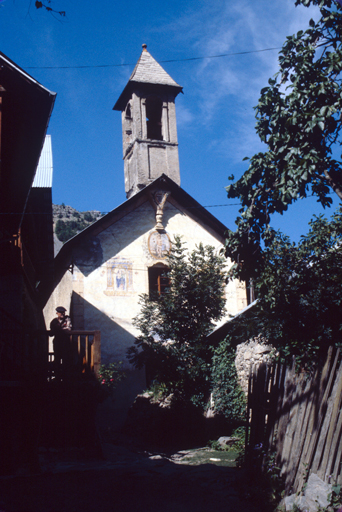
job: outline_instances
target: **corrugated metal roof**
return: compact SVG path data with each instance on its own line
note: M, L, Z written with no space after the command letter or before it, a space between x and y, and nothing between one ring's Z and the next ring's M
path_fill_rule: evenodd
M51 143L51 135L46 135L42 151L40 157L35 176L32 187L37 188L52 188L53 172L52 146Z
M147 83L156 84L168 85L173 86L180 87L161 66L157 62L146 49L144 49L134 70L130 78L130 81Z

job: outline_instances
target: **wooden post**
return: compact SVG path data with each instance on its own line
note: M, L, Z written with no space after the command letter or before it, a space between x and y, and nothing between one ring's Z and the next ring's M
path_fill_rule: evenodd
M2 135L2 113L3 95L5 91L5 90L0 84L0 181L1 179L1 167L2 153L1 149Z
M93 351L94 357L94 372L96 376L98 376L99 370L101 363L101 332L99 331L95 331L94 334L94 341L93 343L94 347Z

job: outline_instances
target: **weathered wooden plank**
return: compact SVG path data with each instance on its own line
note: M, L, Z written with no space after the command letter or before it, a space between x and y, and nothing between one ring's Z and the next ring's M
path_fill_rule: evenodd
M298 448L298 454L300 450L300 455L298 455L297 466L295 474L292 483L292 491L296 493L299 489L298 485L298 481L302 478L305 472L305 467L303 463L305 460L305 447L308 446L309 442L311 438L310 421L311 415L313 414L314 408L315 392L317 389L317 382L318 372L316 372L314 376L309 379L308 378L306 390L307 396L305 414L303 421L302 428L298 433L300 437Z
M286 436L291 408L293 391L294 386L293 382L295 377L295 365L293 360L292 368L287 368L286 371L284 385L284 395L282 403L280 407L279 414L279 418L277 438L277 450L279 454L280 462L282 468L281 475L285 474L287 470L287 461L285 457L288 450L288 440Z
M275 401L275 418L273 430L272 434L272 438L270 441L272 444L273 450L275 450L277 454L277 458L276 462L278 463L278 458L280 461L280 452L277 451L278 435L279 427L279 423L281 416L281 408L284 398L285 388L286 366L279 363L278 366L276 383L272 392L275 397L271 399Z
M342 460L342 432L340 431L339 435L339 439L336 451L336 456L335 463L333 471L333 482L335 481L337 485L342 485L342 466L341 468ZM342 414L342 411L340 411L340 414Z
M268 449L268 442L269 430L271 427L271 418L272 414L271 407L271 390L274 370L273 365L267 363L266 367L266 371L264 389L264 413L265 417L264 438L263 442L264 446L264 449Z
M305 481L307 474L311 467L314 456L321 425L326 407L331 385L333 381L334 368L336 367L338 354L334 360L333 355L333 351L332 347L329 347L327 358L323 367L320 380L318 382L318 373L313 383L313 395L310 409L307 432L301 459L293 487L294 493L301 489Z
M296 414L296 423L294 427L293 440L289 457L288 469L286 477L285 488L289 491L293 488L293 484L301 461L302 452L307 431L308 421L308 411L311 395L312 379L307 379L305 374L302 374L298 380L298 387Z
M314 454L312 458L312 462L310 465L311 471L317 474L322 472L318 469L322 467L322 460L326 444L327 436L329 430L333 408L333 402L336 395L337 389L337 382L335 372L335 364L333 367L334 371L331 371L325 395L322 402L322 406L320 412L320 421L319 428L316 429L317 435L317 440ZM330 384L331 379L333 383L330 396L326 399L327 396L330 390Z
M251 410L252 390L253 370L251 365L249 370L248 387L247 401L246 412L246 420L245 443L245 459L248 465L250 462L250 445L251 447L250 441L251 423L252 419Z
M296 425L298 404L297 405L298 387L297 379L295 373L292 373L292 378L291 387L289 393L290 397L289 406L289 412L287 416L287 421L282 453L283 464L282 469L282 475L287 475L288 471L288 466L290 462L290 457L293 439L295 429Z
M327 432L324 450L322 460L317 473L320 478L325 479L330 453L331 448L333 440L333 437L337 422L340 408L341 404L342 394L342 364L341 364L337 373L335 382L332 393L330 399L332 405L331 408L331 414Z
M255 434L254 445L259 444L264 442L265 424L265 391L266 369L266 365L263 363L256 367L256 377L255 394L254 392L255 400L253 414L255 420L254 424L255 428Z
M275 433L277 428L278 418L277 412L278 408L278 403L282 396L282 389L280 388L281 376L281 366L278 362L277 364L272 364L270 371L270 380L269 403L269 407L268 422L266 432L267 448L273 451L274 449L274 441Z
M288 493L292 487L296 472L298 463L298 459L300 456L302 447L300 442L303 422L303 418L306 408L306 402L304 392L306 385L305 377L304 374L294 375L293 386L293 390L291 407L286 434L286 438L287 442L283 450L282 457L285 462L283 472L285 478L285 488ZM297 448L300 443L301 448Z
M287 393L288 391L289 370L288 366L283 368L282 394L279 400L277 413L278 419L277 433L276 446L277 453L279 454L279 460L280 462L283 445L284 439L284 431L286 428L287 418L284 412L284 407L288 399Z
M340 467L341 453L338 449L341 440L342 424L342 411L340 408L339 413L338 421L334 432L332 446L331 444L330 454L326 468L325 481L336 482L338 477Z

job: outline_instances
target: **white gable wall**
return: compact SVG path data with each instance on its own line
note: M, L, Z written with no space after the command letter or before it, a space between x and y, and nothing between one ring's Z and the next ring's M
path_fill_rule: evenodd
M148 293L148 268L158 263L167 263L166 259L153 257L149 251L148 239L155 226L155 210L148 201L99 234L95 239L101 253L101 261L90 262L84 258L86 251L81 256L74 253L74 272L72 279L75 303L75 294L84 299L84 313L74 319L74 327L89 330L101 330L102 361L121 360L129 367L126 357L127 348L132 345L137 332L132 323L133 318L139 313L139 294ZM181 235L186 243L187 250L191 251L200 243L215 246L218 252L222 246L218 238L196 220L190 217L174 204L167 202L164 211L163 223L166 231L172 241L174 235ZM244 287L240 288L239 283L235 282L226 286L227 310L230 315L234 315L247 304L244 301ZM62 281L61 286L66 286Z
M133 369L126 358L127 349L133 344L137 331L133 324L133 319L140 312L139 295L149 292L148 268L158 263L167 264L167 259L153 257L149 248L149 236L155 229L156 220L155 211L150 201L146 198L146 202L117 221L96 236L85 242L80 237L80 245L73 250L73 274L66 270L64 277L57 286L45 309L47 324L55 315L54 308L59 305L66 307L71 313L74 329L101 330L101 359L103 364L115 361L122 361L130 376L121 387L121 398L125 401L133 401L135 395L145 387L144 372L138 372ZM176 234L182 236L188 250L192 251L198 244L211 245L219 251L222 247L221 241L217 235L197 220L194 212L188 214L170 197L164 206L163 225L171 241ZM225 288L227 316L234 315L246 306L246 294L244 286L236 281L228 284Z

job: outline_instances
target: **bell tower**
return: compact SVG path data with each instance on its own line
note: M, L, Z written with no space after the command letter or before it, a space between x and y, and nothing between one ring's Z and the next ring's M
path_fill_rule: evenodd
M126 196L129 198L164 173L180 186L180 178L175 103L176 96L182 91L182 87L177 84L155 60L147 50L147 46L143 44L143 51L124 90L115 104L114 109L122 112L123 151Z

